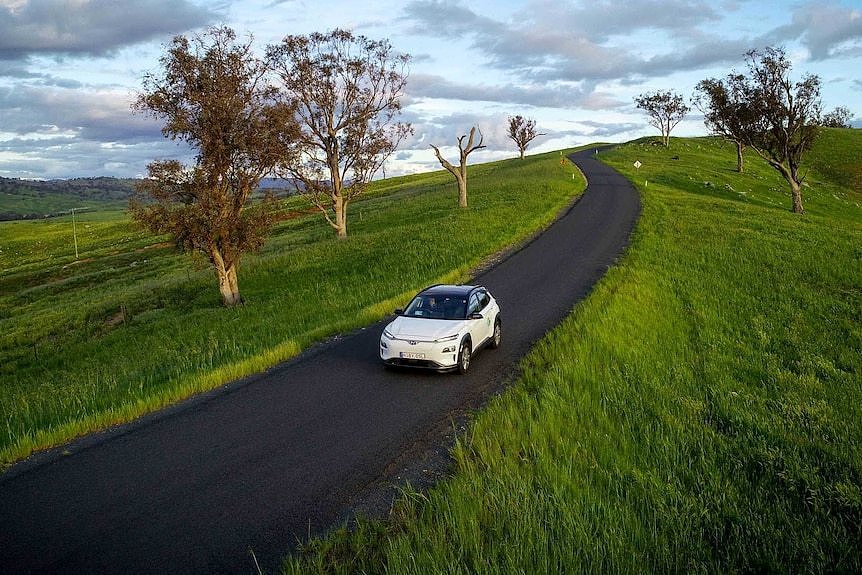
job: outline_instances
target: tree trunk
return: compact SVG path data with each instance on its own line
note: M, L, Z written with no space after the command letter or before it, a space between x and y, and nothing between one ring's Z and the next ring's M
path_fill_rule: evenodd
M801 185L793 179L791 178L789 182L791 187L792 199L792 212L799 214L804 214L804 209L802 204Z
M226 307L231 307L242 302L239 290L235 264L226 266L222 256L218 249L213 249L211 253L212 262L217 274L219 285L219 289L222 297L223 303Z
M524 148L521 148L519 149L520 153L520 159L523 160L524 158L524 152L525 152Z
M241 303L242 299L239 292L236 270L235 266L226 269L217 266L216 269L218 275L219 285L219 289L222 297L223 303L226 307L231 307L237 304Z
M347 226L346 221L347 217L346 210L346 205L342 196L340 194L333 197L333 206L335 214L335 226L337 237L344 240L347 236Z
M777 161L768 159L769 164L781 174L790 186L792 198L792 212L799 214L804 214L802 202L801 187L796 170L792 167L789 167ZM767 158L758 149L758 154L765 159Z
M742 142L736 141L737 155L737 167L736 171L739 173L744 173L744 160L743 153L745 146Z
M462 209L468 207L467 194L467 181L466 170L464 170L461 176L456 178L458 184L459 198L459 205Z

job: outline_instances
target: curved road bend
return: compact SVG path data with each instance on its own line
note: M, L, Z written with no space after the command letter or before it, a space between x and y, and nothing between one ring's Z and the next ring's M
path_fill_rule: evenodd
M250 548L265 567L272 567L302 539L325 530L349 512L352 498L372 484L389 479L391 463L404 460L403 453L422 452L443 440L428 429L442 429L454 413L480 405L533 343L561 321L623 251L640 210L639 197L628 181L585 151L569 156L587 176L589 188L576 205L530 244L474 279L490 288L503 309L503 346L479 354L466 377L384 370L377 360L377 345L384 322L321 346L276 368L115 429L29 458L0 476L0 573L254 573Z

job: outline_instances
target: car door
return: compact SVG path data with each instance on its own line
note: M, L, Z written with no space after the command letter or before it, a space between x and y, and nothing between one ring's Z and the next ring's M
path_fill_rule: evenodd
M474 349L480 345L487 337L487 330L485 324L487 318L479 319L469 319L470 315L480 311L480 302L477 291L470 295L467 308L468 328L471 336L472 344Z
M483 338L485 339L490 338L493 334L494 321L496 314L495 306L491 304L491 297L486 290L483 289L478 292L479 306L480 312L483 316L483 323L484 331Z

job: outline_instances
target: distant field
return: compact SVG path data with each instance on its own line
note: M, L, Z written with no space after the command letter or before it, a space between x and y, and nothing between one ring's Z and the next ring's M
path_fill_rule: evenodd
M108 202L94 201L83 201L77 198L59 194L40 195L30 194L6 194L0 191L0 221L24 219L36 219L54 216L74 209L88 210L121 209L125 206L125 202L119 201Z
M339 242L320 215L302 213L308 208L299 197L285 200L295 216L280 223L262 252L242 261L239 284L247 305L236 309L222 309L214 275L202 258L178 254L164 237L154 237L132 226L122 211L87 213L76 215L80 260L75 262L71 218L0 223L0 463L8 463L38 449L119 422L288 359L313 342L369 323L384 316L422 286L442 280L460 281L485 257L524 238L545 225L584 188L581 179L572 180L573 168L556 153L471 167L470 209L459 210L454 180L441 172L378 181L365 199L350 205L348 225L350 238Z
M862 161L862 131L828 130L806 162L805 217L791 214L788 188L772 169L749 154L746 174L736 174L734 148L713 139L673 139L669 150L645 140L622 145L600 157L630 178L639 189L645 206L627 255L561 326L540 342L523 363L523 377L479 415L455 447L453 475L427 493L405 492L387 521L362 522L354 533L337 531L286 562L285 572L322 573L787 573L862 573L862 202L857 183Z
M0 221L53 216L67 212L71 209L93 209L110 210L123 209L132 193L134 180L101 177L46 181L13 179L0 177Z
M8 221L24 219L38 219L61 216L69 213L71 209L90 211L111 211L124 210L134 192L134 185L139 180L102 177L43 181L14 179L0 177L0 221ZM263 189L280 197L292 194L293 186L291 181L267 178L260 182L260 188L253 197L262 197Z

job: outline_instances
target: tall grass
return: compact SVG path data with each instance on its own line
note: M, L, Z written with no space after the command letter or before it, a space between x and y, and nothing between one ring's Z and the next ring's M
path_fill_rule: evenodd
M247 257L241 264L238 281L247 305L234 309L222 309L213 274L203 261L178 254L162 239L135 230L123 215L81 214L77 222L81 259L75 262L70 219L48 221L0 223L0 407L0 462L8 463L33 451L117 422L125 421L195 393L261 370L293 356L313 342L364 325L383 317L420 287L439 280L462 281L482 259L548 225L558 211L584 189L583 180L572 180L572 168L556 153L471 167L470 209L458 209L454 182L442 172L378 181L366 198L351 205L348 222L350 237L340 242L318 214L302 214L303 203L294 198L287 202L297 215L281 223L261 254Z
M853 190L826 170L812 169L805 193L807 216L791 214L789 191L772 170L751 158L747 174L734 174L734 150L714 139L673 139L669 151L646 140L623 145L601 157L633 180L643 196L643 213L627 255L563 324L541 341L523 363L523 377L479 415L455 447L453 475L425 494L408 491L398 500L388 521L364 521L353 534L342 530L313 543L285 563L286 573L420 573L861 572L862 568L862 212ZM834 165L829 155L835 139L862 159L862 138L858 132L830 132L813 154L810 166Z

